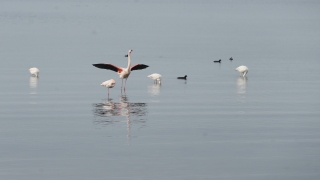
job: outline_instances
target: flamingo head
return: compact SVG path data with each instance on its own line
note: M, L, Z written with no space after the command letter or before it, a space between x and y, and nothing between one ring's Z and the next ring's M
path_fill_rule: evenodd
M128 57L129 54L131 54L132 51L134 51L130 49L128 52L129 53L125 55L125 57Z

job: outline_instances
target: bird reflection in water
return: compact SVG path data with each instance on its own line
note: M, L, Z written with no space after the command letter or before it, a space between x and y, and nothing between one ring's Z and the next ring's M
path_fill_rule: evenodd
M106 126L118 124L123 122L126 122L127 132L128 143L129 143L131 126L137 124L138 126L139 124L138 129L145 127L145 125L147 118L147 103L135 103L129 102L128 96L122 95L120 98L119 102L115 102L111 99L107 99L101 103L97 103L93 104L94 124L99 125ZM124 121L123 117L125 117L125 121Z
M38 77L36 76L31 76L29 79L29 84L30 90L29 95L30 93L30 100L29 104L37 104L37 93Z
M30 94L37 94L37 93L36 89L38 84L38 77L35 76L31 76L29 79L29 83L30 89L30 91L31 89Z
M156 96L160 94L161 84L151 84L153 85L149 85L148 88L148 93L151 95Z
M246 92L247 85L246 87L247 81L247 77L238 77L237 80L237 93L240 94L245 94Z
M38 77L31 76L29 80L30 89L31 88L36 88L38 83Z

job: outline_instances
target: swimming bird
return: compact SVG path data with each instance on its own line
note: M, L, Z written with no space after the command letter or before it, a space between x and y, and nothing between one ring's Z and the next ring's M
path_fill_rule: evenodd
M161 82L162 76L160 74L154 73L152 74L148 76L146 76L154 80L154 83L158 83L161 84Z
M177 79L183 79L187 80L187 75L183 76L185 77L177 77Z
M129 50L127 55L124 56L127 57L128 57L128 64L127 68L124 68L116 66L112 64L98 63L100 64L94 64L92 65L98 68L105 69L106 69L114 71L118 73L120 78L122 79L122 81L121 90L123 87L123 79L125 79L125 83L124 88L125 90L126 84L127 78L128 78L131 72L131 71L135 70L139 70L144 69L150 66L143 64L136 64L132 66L131 65L131 59L130 61L131 52L134 50Z
M34 76L38 77L39 75L39 69L35 67L31 68L30 67L29 72L30 72L32 76Z
M114 87L116 83L114 79L109 79L111 80L106 81L101 84L101 86L106 86L104 87L108 88L108 97L109 95L109 89Z
M221 63L221 59L220 59L216 61L213 62L217 63Z
M242 65L242 66L237 67L235 70L243 74L242 75L244 78L248 72L248 67Z
M229 60L233 60L232 56Z

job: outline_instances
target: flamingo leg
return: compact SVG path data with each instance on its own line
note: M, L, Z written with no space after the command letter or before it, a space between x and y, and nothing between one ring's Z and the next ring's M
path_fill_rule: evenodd
M126 84L127 78L125 80L124 90L126 88Z
M123 87L123 80L122 78L121 90Z

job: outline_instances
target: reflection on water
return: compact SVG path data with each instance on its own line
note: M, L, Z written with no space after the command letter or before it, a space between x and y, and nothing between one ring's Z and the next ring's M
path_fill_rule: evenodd
M31 89L30 94L37 94L36 87L37 89L38 81L38 77L31 76L29 79L29 83L30 89L30 91Z
M246 93L246 89L247 77L238 77L237 82L237 93L240 94L244 94Z
M127 96L120 96L119 102L115 102L111 99L107 99L100 103L94 103L93 106L93 113L95 117L94 120L94 124L99 125L106 126L118 123L126 122L127 130L127 136L128 140L130 137L130 133L131 125L136 124L138 124L140 128L144 127L147 119L147 103L135 103L129 102L129 100Z
M148 87L148 93L154 96L156 96L160 94L161 84L154 84L149 86Z
M30 89L31 88L36 88L38 83L38 77L32 76L31 76L29 80Z
M120 96L120 101L118 102L114 102L113 99L107 99L101 103L97 103L93 104L94 110L93 108L93 112L96 118L100 120L95 121L95 123L100 124L111 124L118 121L111 121L112 117L123 116L130 118L131 118L132 121L142 122L146 122L145 121L144 119L147 113L147 103L133 103L129 102L127 97L125 96Z

